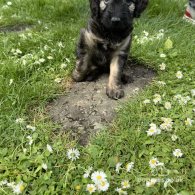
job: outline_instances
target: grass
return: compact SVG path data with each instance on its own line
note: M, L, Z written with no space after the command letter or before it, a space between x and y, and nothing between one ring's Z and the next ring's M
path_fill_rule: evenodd
M186 123L187 118L194 120L195 116L194 110L195 102L190 90L195 89L195 64L194 49L195 41L194 26L183 21L182 19L185 1L155 0L151 2L148 9L139 20L135 21L134 38L131 52L133 56L143 60L158 72L156 80L136 97L120 108L116 119L111 128L104 130L91 140L90 145L85 148L77 145L74 141L70 140L66 133L54 130L60 127L52 123L46 112L48 102L64 93L75 61L74 51L77 38L81 27L85 26L89 11L87 2L83 0L78 1L56 0L12 0L12 5L5 7L7 1L0 0L0 27L19 24L32 25L30 29L23 32L16 32L0 33L0 170L0 181L7 180L8 184L0 183L0 194L13 194L12 190L22 181L19 191L23 191L24 194L87 194L86 189L87 184L92 183L91 178L82 178L87 166L92 166L94 171L101 170L105 172L110 186L106 194L116 194L115 189L121 187L122 180L128 180L130 184L129 189L122 189L129 194L173 194L190 195L195 193L195 185L194 181L195 175L195 144L194 140L195 132L195 123ZM162 130L160 135L153 136L147 136L147 131L151 123L155 123L159 127L163 122L162 117L171 118L173 122L172 129ZM74 162L67 158L67 149L78 147L80 154L80 158ZM150 168L149 162L153 157L164 163L164 166L158 166L154 169ZM146 187L146 182L152 178L158 178L158 182L151 187ZM134 167L128 174L124 168L127 162L134 162ZM183 154L182 158L176 158L173 154L174 149L180 149ZM155 105L153 101L155 94L160 94L162 101ZM160 29L164 29L164 37L158 39L152 38L158 34ZM165 102L171 102L172 108L168 110L164 107ZM184 74L182 80L176 77L177 70ZM167 68L163 71L159 69L160 63L165 63ZM119 173L115 171L118 162L122 163ZM168 178L173 180L164 187L164 183ZM180 102L173 97L181 93ZM64 78L60 84L54 81L58 78ZM144 31L149 32L149 36L143 39ZM152 102L148 104L142 103L146 98ZM53 147L53 151L47 150L47 144ZM181 101L185 101L187 96L191 98L183 105ZM172 141L172 135L176 135L179 139ZM166 82L165 86L159 85L158 81ZM166 54L165 58L160 57L161 53ZM10 182L15 182L14 186L10 187ZM41 166L47 163L47 169ZM139 40L146 40L141 45ZM21 117L23 121L15 122ZM32 127L36 127L36 131L32 131ZM61 64L68 65L61 68ZM27 128L27 124L33 126ZM28 143L32 140L32 145Z

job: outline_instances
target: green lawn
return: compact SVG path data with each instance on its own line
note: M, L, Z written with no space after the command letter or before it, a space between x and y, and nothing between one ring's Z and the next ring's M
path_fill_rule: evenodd
M152 0L147 10L140 19L135 22L134 37L131 51L131 55L144 61L157 71L158 75L153 83L140 93L138 97L132 99L119 110L117 118L109 129L105 129L91 140L90 146L81 147L69 138L65 132L58 130L60 126L54 125L47 115L45 108L49 101L64 93L66 87L75 62L74 50L80 29L85 25L89 14L88 0L14 0L10 1L0 0L0 29L5 31L6 27L20 24L30 26L28 30L21 32L0 32L0 167L0 194L11 194L15 193L32 194L89 194L85 189L95 182L91 180L91 175L87 178L82 177L89 166L93 167L92 172L103 171L107 176L106 183L110 187L104 192L94 192L98 194L137 194L151 195L171 194L190 195L195 194L195 65L195 26L185 22L182 18L185 8L186 0ZM77 148L80 153L79 159L72 161L67 157L67 151L72 148ZM131 170L126 170L126 163L135 163ZM159 65L166 64L165 70ZM126 187L123 181L127 180Z

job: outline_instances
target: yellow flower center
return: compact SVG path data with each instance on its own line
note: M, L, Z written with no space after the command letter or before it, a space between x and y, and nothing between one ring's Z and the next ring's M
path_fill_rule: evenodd
M22 193L24 190L24 186L22 185L21 184L19 188Z
M103 179L102 178L101 174L100 176L99 174L96 178L99 180Z
M94 188L93 187L89 187L88 190L89 192L93 192Z
M78 191L82 188L80 187L82 186L78 185L74 188Z
M151 162L151 164L156 164L156 160L154 159L152 159Z

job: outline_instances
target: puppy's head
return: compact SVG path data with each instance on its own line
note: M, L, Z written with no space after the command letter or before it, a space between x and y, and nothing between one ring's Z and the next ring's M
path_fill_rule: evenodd
M133 18L137 17L141 16L140 15L145 9L148 3L148 0L90 0L90 6L92 15L91 15L93 19L100 23L107 29L114 30L119 30L117 31L123 30L127 28L132 25Z

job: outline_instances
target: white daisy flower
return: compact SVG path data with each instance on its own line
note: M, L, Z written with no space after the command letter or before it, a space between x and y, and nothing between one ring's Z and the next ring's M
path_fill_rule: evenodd
M57 83L61 83L62 82L62 78L56 78L54 81Z
M7 4L9 6L13 5L12 4L12 2L8 1Z
M158 166L164 166L164 163L159 162L158 159L153 157L149 162L150 167L153 169L157 167Z
M166 54L162 53L160 55L161 58L166 58Z
M165 102L165 103L164 107L168 110L169 110L173 107L172 106L170 102Z
M16 119L17 120L14 122L19 123L21 124L24 123L24 119L23 118L20 118Z
M134 162L129 162L131 163L127 163L126 167L126 171L129 172L134 168Z
M79 149L71 148L73 149L69 149L67 152L67 155L68 159L72 160L70 161L74 161L78 159L79 159L80 153L78 150Z
M149 36L149 33L148 32L144 30L143 32L144 36L147 36L145 37Z
M35 126L27 125L26 128L30 130L35 131L36 129L36 127Z
M29 145L32 145L33 141L32 137L31 136L27 136L27 139L29 139Z
M20 182L20 183L14 186L13 187L13 191L15 194L19 194L23 193L23 192L25 188L23 182Z
M43 163L42 166L43 169L46 170L48 169L46 168L48 168L46 163Z
M12 79L10 79L9 84L10 87L12 85L14 80Z
M183 73L181 71L177 71L176 76L178 79L182 79L183 77Z
M174 135L171 136L172 141L176 141L178 138L178 136Z
M91 176L92 181L96 184L100 183L102 181L106 180L106 176L107 177L105 173L102 171L95 171L97 172L93 172Z
M50 60L55 59L51 56L48 56L47 59Z
M173 180L169 178L165 180L164 184L164 188L168 188L166 187L171 184L172 182L173 184Z
M167 84L163 81L157 81L157 84L160 86L165 86Z
M178 158L183 156L183 154L180 149L176 149L173 151L173 155Z
M83 176L84 178L88 178L90 174L93 169L93 168L89 166L87 170L85 170L85 172Z
M162 95L156 94L155 93L153 101L155 105L158 103L160 103L162 101L161 96Z
M148 99L147 99L142 102L145 104L149 104L151 101Z
M59 42L57 43L58 47L63 48L64 48L63 43L61 42Z
M127 192L125 191L121 188L117 188L114 190L120 194L118 195L127 195Z
M60 67L61 69L65 69L67 66L67 64L63 63L62 63Z
M121 184L123 189L127 189L130 188L130 184L128 180L125 180L121 182Z
M192 126L192 125L194 121L195 120L193 120L189 118L188 117L185 121L185 125L188 126Z
M116 165L116 166L115 170L118 174L121 168L122 164L121 162L120 162L119 161Z
M109 184L106 179L104 180L103 180L97 183L97 187L98 191L104 191L104 192L108 190L109 186Z
M163 117L161 119L164 123L163 122L160 126L161 129L169 131L172 129L173 122L171 118L167 118Z
M146 187L153 187L158 181L158 179L154 178L150 179L152 180L146 182Z
M51 145L47 144L47 150L51 153L53 153L53 150Z
M4 180L0 182L0 186L7 185L8 181L6 180Z
M191 92L191 94L194 98L195 94L195 89L192 89Z
M161 132L162 131L158 128L157 128L156 124L152 123L151 122L150 127L148 131L145 132L147 132L147 136L151 136L160 134Z
M45 61L45 59L44 58L40 58L39 61L40 63L44 63Z
M166 69L166 65L167 64L163 63L159 65L160 69L161 70L165 70Z
M96 186L93 184L87 184L86 191L90 193L91 194L95 192L96 190Z

